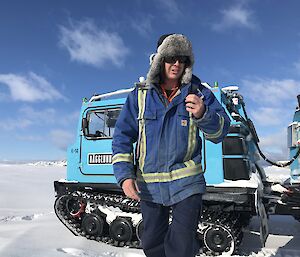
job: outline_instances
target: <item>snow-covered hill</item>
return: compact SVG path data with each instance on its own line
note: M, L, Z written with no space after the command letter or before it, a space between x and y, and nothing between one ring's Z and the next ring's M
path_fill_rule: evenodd
M61 160L59 161L42 161L32 162L28 163L28 165L35 166L67 166L67 161L65 160Z

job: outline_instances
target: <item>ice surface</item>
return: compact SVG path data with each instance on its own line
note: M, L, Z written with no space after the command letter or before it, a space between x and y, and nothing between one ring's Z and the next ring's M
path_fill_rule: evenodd
M53 206L55 198L53 187L53 181L65 178L66 167L54 165L35 165L18 164L14 165L0 165L0 257L7 257L118 257L144 257L143 251L135 249L118 248L107 245L75 236L64 227L56 217L53 210ZM270 235L267 241L265 249L260 249L259 232L259 224L258 220L254 218L246 230L239 254L234 256L269 257L300 257L300 223L290 216L271 216L269 220L270 230ZM287 174L277 173L278 176Z

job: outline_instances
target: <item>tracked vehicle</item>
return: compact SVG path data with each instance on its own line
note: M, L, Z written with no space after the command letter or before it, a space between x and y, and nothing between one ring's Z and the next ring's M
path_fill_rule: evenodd
M300 221L300 160L299 156L300 148L300 94L298 98L298 105L292 122L288 128L288 144L292 161L280 163L272 163L278 166L289 166L291 170L290 180L281 183L270 181L259 163L261 159L267 159L260 150L258 144L259 140L253 124L247 115L244 101L238 90L238 86L232 86L221 88L216 85L212 88L204 82L205 86L210 88L231 118L230 132L222 143L214 144L206 140L204 136L200 134L202 141L202 165L205 170L205 177L207 184L207 192L203 197L203 213L198 228L199 239L203 241L203 252L210 254L219 255L223 254L230 255L237 251L243 237L243 228L247 226L253 216L258 216L260 221L260 237L263 246L268 236L268 227L267 216L273 214L292 215ZM53 183L56 193L55 212L59 220L75 235L121 247L130 247L137 248L141 247L140 239L143 232L143 223L139 203L126 197L118 185L113 174L111 145L116 121L128 94L133 88L100 95L93 96L89 101L85 99L82 105L75 143L68 148L67 177Z

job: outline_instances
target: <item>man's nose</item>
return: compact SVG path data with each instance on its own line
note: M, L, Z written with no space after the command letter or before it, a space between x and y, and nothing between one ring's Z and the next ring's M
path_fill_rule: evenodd
M179 60L176 60L175 64L174 62L174 65L179 66L180 63Z

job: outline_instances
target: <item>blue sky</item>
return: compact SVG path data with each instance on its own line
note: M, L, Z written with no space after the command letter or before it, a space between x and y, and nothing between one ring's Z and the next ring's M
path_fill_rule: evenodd
M300 2L296 0L281 1L275 0L222 1L218 0L180 1L173 0L89 1L7 1L0 2L0 146L0 160L53 160L66 158L66 147L74 140L82 98L89 97L95 93L104 93L119 89L132 87L133 83L141 76L145 76L149 67L148 56L155 51L157 38L164 33L182 33L188 36L192 42L196 61L193 72L203 80L211 84L218 80L220 86L235 85L239 86L246 102L249 115L256 125L262 148L276 158L284 158L286 153L286 127L291 122L296 104L296 95L300 93Z

